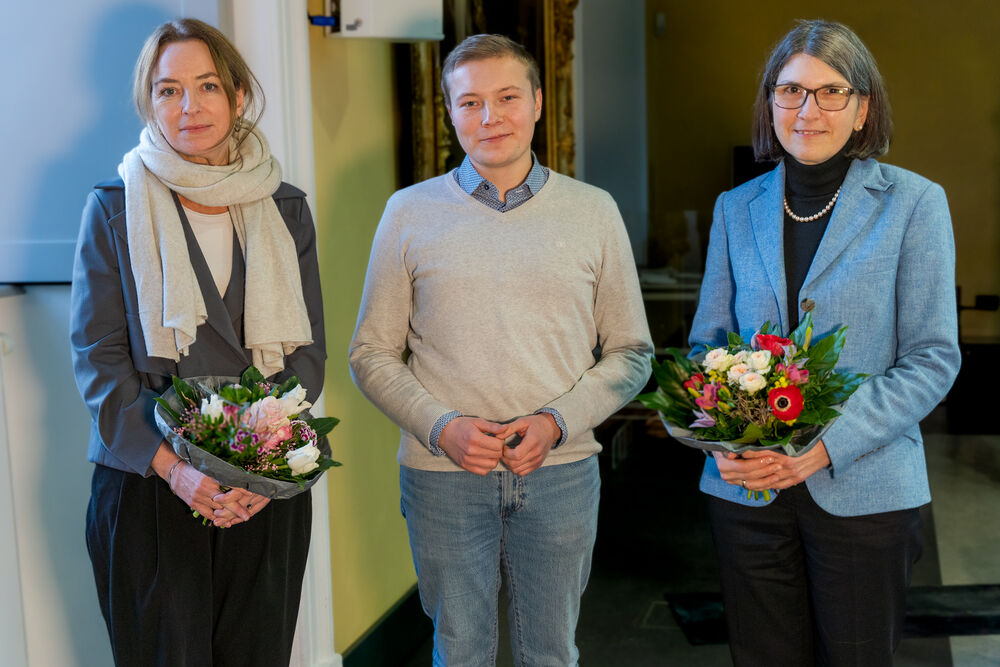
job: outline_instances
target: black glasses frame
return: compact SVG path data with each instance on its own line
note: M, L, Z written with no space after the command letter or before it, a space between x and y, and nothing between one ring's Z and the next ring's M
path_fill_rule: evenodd
M825 111L839 111L844 109L848 106L851 96L858 93L858 89L849 87L835 86L824 86L814 89L809 89L798 84L790 83L772 84L770 86L772 100L775 105L783 109L798 109L803 106L811 93L818 108ZM838 109L828 109L821 104L817 95L818 91L827 88L836 88L849 91L844 106ZM774 94L776 89L783 86L795 86L806 92L801 101L797 106L784 106L778 103Z

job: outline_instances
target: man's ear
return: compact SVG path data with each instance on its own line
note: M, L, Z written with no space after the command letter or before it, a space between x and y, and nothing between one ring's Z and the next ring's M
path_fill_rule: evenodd
M535 90L535 120L536 122L540 119L542 107L542 93L541 89Z

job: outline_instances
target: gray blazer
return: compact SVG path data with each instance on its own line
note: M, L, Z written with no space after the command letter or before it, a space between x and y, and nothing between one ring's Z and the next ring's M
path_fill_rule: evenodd
M831 219L798 296L799 305L813 305L814 337L824 336L846 324L849 328L838 368L870 374L823 438L833 465L807 479L808 490L823 509L835 515L852 516L916 507L931 500L919 422L942 400L956 377L960 364L955 295L955 251L950 217L943 188L917 174L869 159L852 162ZM689 335L692 346L723 346L727 331L738 331L746 339L767 320L788 331L783 245L784 164L717 198L699 306ZM700 489L714 496L749 505L744 489L722 482L713 458L707 457Z
M180 362L146 355L146 348L138 316L138 300L129 257L125 222L124 183L119 179L98 184L90 194L84 208L75 259L72 284L70 334L76 382L92 417L87 460L117 469L147 476L153 473L149 465L162 440L153 418L154 398L169 386L172 375L239 375L251 362L250 353L242 346L243 262L235 240L233 274L224 300L219 294L178 200L174 197L187 237L192 264L204 296L208 318L197 330L196 341ZM326 355L322 304L314 226L303 192L283 182L272 196L297 246L305 302L311 323L313 343L285 357L286 369L276 377L280 380L296 374L308 391L308 400L314 400L322 388Z

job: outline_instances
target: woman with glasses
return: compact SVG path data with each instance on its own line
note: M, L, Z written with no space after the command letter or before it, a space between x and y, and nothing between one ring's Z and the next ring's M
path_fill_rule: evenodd
M906 594L912 566L921 554L919 507L931 501L919 423L945 395L959 368L954 281L954 242L943 188L916 174L874 160L888 150L893 125L885 87L872 55L850 28L833 22L801 21L776 45L766 65L755 104L753 143L757 159L778 162L771 171L717 198L701 296L690 339L694 350L726 344L726 331L739 331L746 340L765 322L779 323L787 335L808 311L813 316L815 340L847 324L847 343L840 356L839 369L869 374L817 446L797 458L771 451L709 456L699 486L708 496L713 534L719 559L730 644L735 666L889 665L902 634ZM768 501L747 492L773 490Z

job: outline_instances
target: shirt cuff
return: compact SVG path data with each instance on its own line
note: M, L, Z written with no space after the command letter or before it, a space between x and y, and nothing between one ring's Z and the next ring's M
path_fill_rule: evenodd
M445 452L439 447L438 442L440 436L446 426L455 418L462 416L462 413L457 411L451 411L441 416L434 424L431 430L428 445L428 447L432 454L439 457L445 455Z
M562 445L566 441L568 430L565 422L562 416L556 408L545 407L538 410L535 414L547 413L552 415L561 432L561 438L551 447L554 449Z

